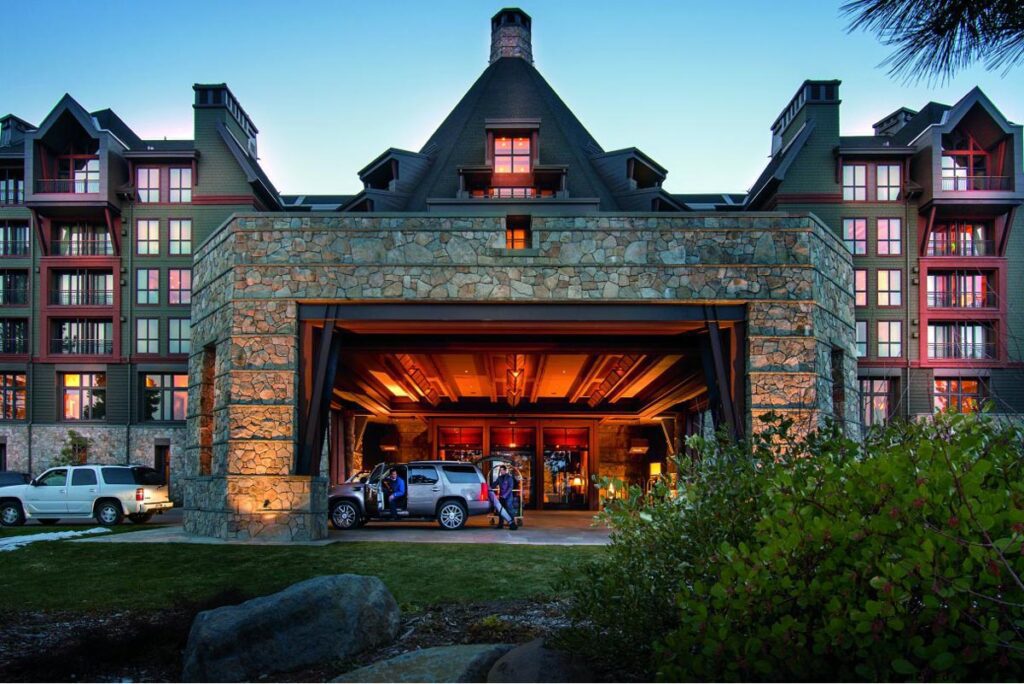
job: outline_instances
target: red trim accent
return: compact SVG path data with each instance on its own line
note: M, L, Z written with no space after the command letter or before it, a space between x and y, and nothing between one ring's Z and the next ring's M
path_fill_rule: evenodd
M192 204L208 205L215 204L255 204L255 198L251 195L208 195L198 196L193 192Z
M786 194L776 194L776 204L838 204L843 203L842 193L786 193Z
M120 260L119 256L44 256L39 259L40 271L39 304L40 319L39 330L39 355L34 359L39 362L60 363L110 363L119 361L121 353L121 315ZM51 281L51 271L69 268L99 270L110 270L113 282L113 303L109 306L58 306L49 303L49 292ZM111 355L92 355L88 356L53 354L49 351L52 320L62 318L109 319L112 323L113 350Z

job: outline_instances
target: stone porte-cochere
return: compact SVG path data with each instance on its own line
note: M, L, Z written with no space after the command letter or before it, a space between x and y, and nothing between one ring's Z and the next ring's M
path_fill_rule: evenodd
M190 534L232 538L316 539L326 536L327 479L296 472L300 422L300 305L340 303L376 306L391 303L567 303L742 307L746 311L739 419L748 432L769 409L784 412L810 426L837 412L848 425L858 426L851 255L835 235L813 216L774 213L653 215L649 214L532 217L532 248L508 251L503 217L449 217L434 215L237 215L202 244L195 257L187 457L182 467L185 480L185 527Z

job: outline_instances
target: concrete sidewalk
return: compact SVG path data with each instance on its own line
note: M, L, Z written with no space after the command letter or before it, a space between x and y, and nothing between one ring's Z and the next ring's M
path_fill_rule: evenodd
M452 532L443 530L434 522L373 522L362 528L342 532L331 529L327 539L312 542L250 541L228 541L212 538L187 536L180 525L156 527L139 531L86 539L75 539L74 543L168 543L203 544L301 545L317 546L335 543L358 542L455 543L576 546L581 545L604 545L608 543L609 531L606 527L593 527L594 512L575 511L557 512L527 512L524 525L515 531L499 530L490 525L487 517L472 518L464 529Z

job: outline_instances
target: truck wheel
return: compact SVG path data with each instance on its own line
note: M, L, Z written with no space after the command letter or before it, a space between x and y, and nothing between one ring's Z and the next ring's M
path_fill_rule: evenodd
M437 519L440 526L447 530L454 530L461 529L465 525L467 517L467 512L466 508L461 502L455 501L447 501L442 504L438 510Z
M107 500L97 503L95 510L95 517L98 523L102 525L119 525L123 520L123 512L120 503L114 501Z
M356 505L352 502L344 499L333 503L330 510L330 520L333 527L338 530L347 530L360 526L361 520L361 516Z
M0 525L7 527L21 526L25 521L25 516L19 503L15 501L10 501L0 504Z
M138 524L144 524L150 521L154 514L150 512L151 513L134 514L130 514L126 517L133 523Z
M57 524L59 521L59 519L38 519L38 522L43 525L50 526Z

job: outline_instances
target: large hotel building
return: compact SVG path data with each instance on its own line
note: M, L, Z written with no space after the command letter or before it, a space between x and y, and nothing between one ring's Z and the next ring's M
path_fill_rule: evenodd
M854 431L898 417L913 419L941 410L974 411L987 401L998 414L1024 413L1024 182L1022 132L977 88L952 105L932 103L880 113L872 135L840 134L840 81L805 81L771 125L771 160L747 194L676 194L663 189L668 170L639 148L605 150L547 83L533 64L531 17L519 9L504 9L493 17L490 63L419 151L388 148L360 170L356 195L280 195L257 162L257 128L226 84L195 84L193 140L143 140L109 108L90 112L68 94L37 124L9 115L0 120L0 469L40 472L61 452L71 429L91 441L81 459L149 464L167 471L191 532L224 536L323 536L326 484L384 459L469 458L500 452L520 459L528 475L528 506L585 509L598 503L590 476L601 474L642 482L664 466L688 434L718 426L742 437L767 410L792 415L812 426L832 417Z

